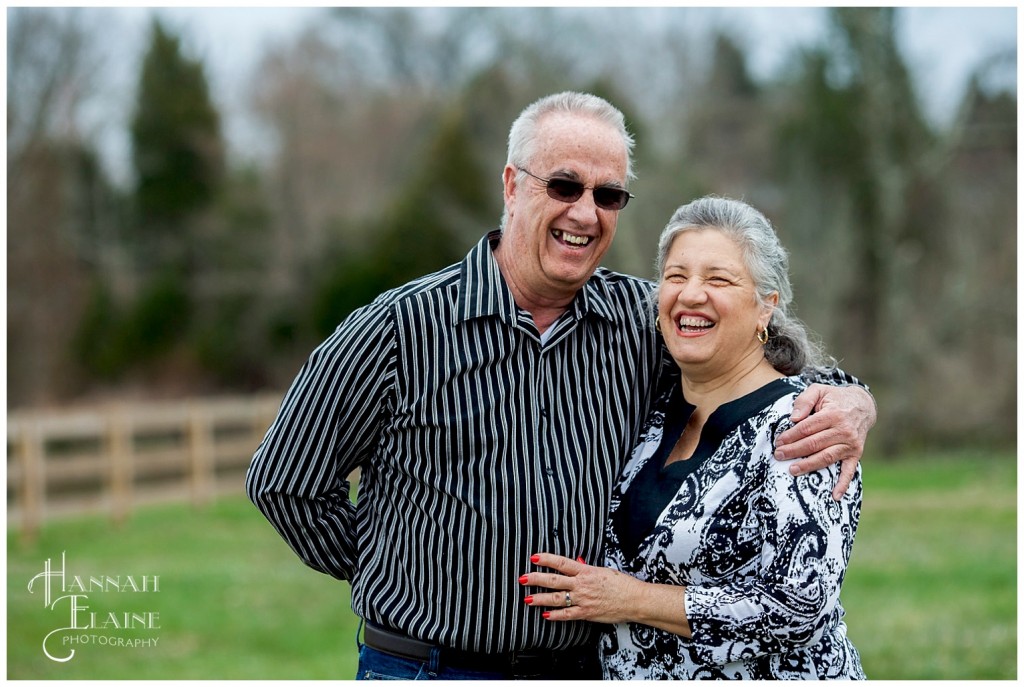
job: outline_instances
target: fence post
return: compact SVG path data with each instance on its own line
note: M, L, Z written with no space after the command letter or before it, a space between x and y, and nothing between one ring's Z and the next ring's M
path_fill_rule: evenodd
M190 476L193 504L199 506L207 504L211 499L214 471L212 451L212 438L213 426L199 406L193 403L189 407L189 458Z
M132 491L134 478L133 469L132 430L130 420L124 407L115 404L110 410L108 424L108 442L110 461L111 507L111 517L115 523L122 524L131 511L132 505Z
M22 526L23 535L27 541L34 541L41 523L45 497L45 447L43 443L40 421L36 418L27 417L22 425L23 434L20 444L20 457L22 465L22 505L23 509Z
M270 427L276 418L279 408L280 401L276 400L262 399L256 402L254 416L254 424L255 440L254 451L264 438Z

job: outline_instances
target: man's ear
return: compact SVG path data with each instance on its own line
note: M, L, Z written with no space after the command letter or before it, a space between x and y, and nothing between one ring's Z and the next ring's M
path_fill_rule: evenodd
M503 195L506 208L511 208L517 188L516 180L517 170L513 165L506 165L503 171L502 177L503 185Z

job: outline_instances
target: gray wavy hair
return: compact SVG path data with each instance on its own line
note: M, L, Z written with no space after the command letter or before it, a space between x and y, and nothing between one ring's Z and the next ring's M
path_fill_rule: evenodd
M826 355L821 345L803 323L791 314L792 290L788 273L788 254L780 242L770 222L761 212L744 202L716 196L707 196L678 207L660 235L656 264L660 290L663 271L668 252L675 238L686 230L713 229L723 232L739 245L744 262L753 280L758 304L765 305L768 297L774 292L778 292L778 300L768 325L769 339L764 346L765 357L776 370L787 375L799 374L805 367L832 367L837 363Z
M567 91L543 97L526 107L512 124L509 135L506 163L520 169L528 167L536 152L535 147L537 128L546 115L554 113L565 113L590 116L609 125L619 133L626 147L627 161L626 177L628 181L636 178L633 169L632 153L634 146L634 139L627 129L624 116L621 111L604 99L588 93ZM507 219L507 208L501 218L501 228L504 229ZM521 180L525 174L521 170L516 177Z

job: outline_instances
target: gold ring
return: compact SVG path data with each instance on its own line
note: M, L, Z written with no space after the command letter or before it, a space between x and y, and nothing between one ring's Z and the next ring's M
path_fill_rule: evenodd
M567 590L565 596L565 607L568 607L567 608L572 606L572 602L570 594Z

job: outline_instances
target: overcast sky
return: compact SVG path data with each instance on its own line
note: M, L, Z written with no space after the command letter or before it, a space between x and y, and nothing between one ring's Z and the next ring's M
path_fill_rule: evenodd
M204 58L224 115L229 140L233 145L252 133L244 117L243 97L253 70L268 43L287 40L318 17L325 8L223 7L176 7L146 8L122 7L117 9L117 29L124 50L140 55L144 49L149 20L154 11L185 35L191 53ZM915 75L925 110L937 124L948 121L961 96L968 76L980 61L997 50L1016 49L1019 17L1013 5L1000 7L905 7L899 19L900 41L906 58ZM820 39L825 27L825 9L816 6L792 7L783 8L746 7L742 8L719 7L689 14L688 25L701 21L733 27L750 55L750 67L756 77L769 77L798 46ZM1015 66L1004 74L1003 81L1016 91L1017 77ZM122 155L126 141L110 141L113 156ZM126 75L124 88L133 88L136 74ZM665 6L642 10L648 14L672 10ZM126 64L138 65L136 60L125 60Z

